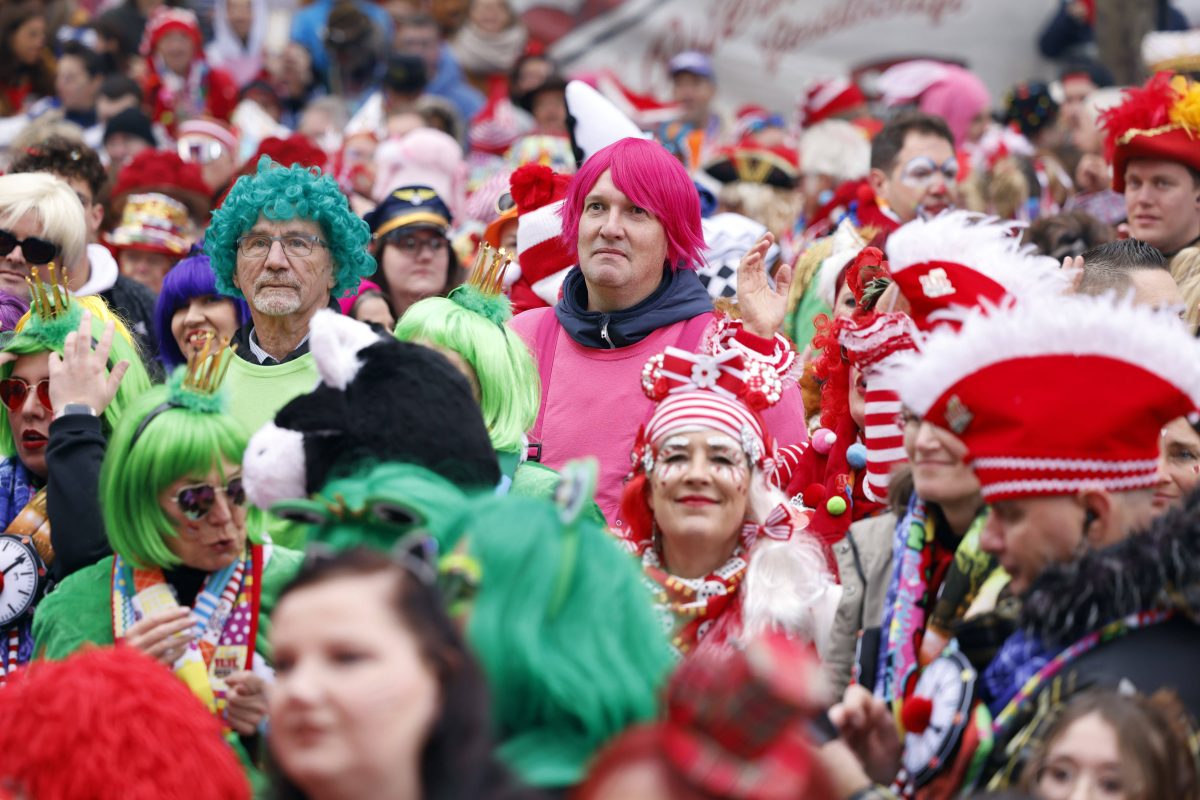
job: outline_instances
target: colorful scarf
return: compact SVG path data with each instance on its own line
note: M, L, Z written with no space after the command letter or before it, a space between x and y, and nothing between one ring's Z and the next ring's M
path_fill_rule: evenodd
M36 493L31 481L31 474L16 456L0 461L0 522L6 531L20 520L20 532L28 534L39 533L39 539L34 541L44 560L43 541L48 548L49 528L45 515L45 488ZM12 674L20 666L32 660L34 647L32 635L32 619L27 617L5 631L0 631L0 687L6 683L6 676ZM40 523L33 526L33 530L28 530L38 509L40 509Z
M260 605L264 548L254 544L239 560L207 577L193 607L197 622L187 649L174 665L174 672L212 712L220 716L225 710L227 689L225 679L233 673L250 668L254 655ZM122 640L130 627L145 616L178 605L160 569L137 569L118 555L114 557L112 573L112 614L114 641Z
M681 655L689 654L706 636L713 636L717 644L735 637L737 612L740 607L738 589L746 575L748 564L745 547L739 543L732 555L721 567L702 577L689 579L671 575L665 571L656 548L648 546L642 554L644 576L655 600L655 607L675 649Z
M914 494L910 500L906 514L897 526L894 547L894 569L886 597L882 631L884 638L877 674L876 695L893 706L897 712L919 668L919 653L930 613L934 611L935 592L930 589L935 565L936 527L923 502ZM991 559L978 557L979 535L986 515L979 514L959 543L951 568L967 569L966 580L962 582L967 594L953 605L964 610L995 564Z

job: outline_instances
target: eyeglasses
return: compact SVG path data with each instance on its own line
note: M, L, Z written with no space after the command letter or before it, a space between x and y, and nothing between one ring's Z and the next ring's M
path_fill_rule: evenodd
M385 239L386 243L395 247L405 254L416 256L423 249L427 249L434 254L440 253L448 247L448 240L440 236L436 236L425 238L408 235L398 235L396 236L389 236Z
M510 192L505 192L497 198L496 207L496 212L501 215L505 213L516 206L516 201Z
M238 249L240 254L248 258L264 258L269 254L274 242L280 242L285 255L295 257L306 257L310 255L316 245L328 247L327 243L318 236L314 235L293 234L281 236L270 236L254 234L241 236L237 240Z
M225 151L224 146L216 140L204 136L182 137L177 144L177 152L182 161L199 165L205 165L211 163L221 157Z
M9 378L0 381L0 399L11 412L16 413L23 407L31 389L35 390L38 400L47 411L53 411L49 393L50 378L45 378L33 386L21 378Z
M244 506L246 499L242 476L231 478L225 487L213 486L209 484L202 484L180 488L175 498L177 506L188 520L196 521L207 515L215 504L218 492L224 493L228 502L233 506L239 507Z
M906 163L899 177L900 182L913 188L925 188L933 184L939 176L947 183L954 183L957 179L959 168L957 161L953 156L940 165L936 164L931 158L924 156L918 156Z
M22 240L17 238L11 231L0 229L0 256L5 256L12 252L17 246L21 247L24 260L32 264L48 264L56 258L60 250L58 246L41 238L31 237Z

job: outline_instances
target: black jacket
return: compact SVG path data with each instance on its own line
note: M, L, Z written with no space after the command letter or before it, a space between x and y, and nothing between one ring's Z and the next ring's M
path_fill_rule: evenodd
M158 344L155 309L157 297L153 291L134 280L120 274L113 287L98 294L126 323L140 350L143 363L153 382L163 381L164 371L158 357Z
M73 573L98 561L111 553L100 509L99 494L99 477L106 446L101 419L85 414L71 414L52 421L46 455L48 475L47 509L55 558L49 569L51 579L56 583Z

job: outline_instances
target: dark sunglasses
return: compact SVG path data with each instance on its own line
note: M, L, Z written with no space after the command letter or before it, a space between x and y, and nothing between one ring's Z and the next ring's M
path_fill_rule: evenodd
M24 405L31 389L35 390L38 399L43 407L48 411L53 412L49 391L50 379L46 378L32 386L22 378L10 378L0 381L0 399L10 412L17 413Z
M209 484L201 484L181 488L176 496L176 503L186 518L192 521L197 521L209 513L215 504L218 492L223 492L230 505L240 507L245 505L246 497L242 476L231 479L225 487L213 486Z
M33 264L47 264L56 259L60 249L55 245L40 238L32 237L20 240L10 231L0 228L0 256L5 256L12 252L17 246L21 247L23 256L26 261Z

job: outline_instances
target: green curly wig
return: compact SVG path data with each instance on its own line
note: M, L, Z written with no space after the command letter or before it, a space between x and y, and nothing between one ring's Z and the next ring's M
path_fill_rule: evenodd
M276 221L300 218L317 222L329 246L336 282L332 292L333 297L347 296L357 291L361 279L375 272L378 267L367 249L370 238L369 226L351 211L348 201L333 179L317 170L297 165L285 168L264 155L258 162L256 174L243 176L237 180L220 208L214 211L206 235L205 250L210 259L219 293L245 299L244 294L232 283L236 268L237 238L257 223L260 216Z

